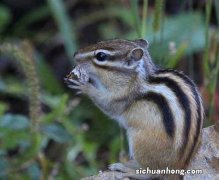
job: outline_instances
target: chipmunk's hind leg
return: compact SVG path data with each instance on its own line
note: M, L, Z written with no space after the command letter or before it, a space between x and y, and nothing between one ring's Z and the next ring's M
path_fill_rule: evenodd
M138 163L134 160L129 160L128 162L124 163L114 163L110 165L109 164L109 169L112 171L117 171L129 173L130 172L135 173L137 168L138 170L140 167Z
M114 163L110 165L109 164L109 169L112 171L117 171L125 173L135 173L135 169L133 169L129 167L128 168L125 164L121 163Z
M157 179L158 180L158 178L151 177L151 175L145 174L138 174L137 175L136 170L139 169L139 165L136 161L132 160L128 161L129 162L122 164L124 163L115 163L110 165L109 168L112 171L116 171L123 172L121 173L117 175L116 174L116 179L121 180L127 178L135 179L140 180L153 180Z

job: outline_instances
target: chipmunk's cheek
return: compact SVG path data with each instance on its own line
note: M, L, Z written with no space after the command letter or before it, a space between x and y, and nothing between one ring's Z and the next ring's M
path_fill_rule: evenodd
M89 76L89 83L94 87L99 90L103 91L104 90L105 92L106 88L103 83L102 84L101 78L96 75L92 73L90 73Z
M96 88L98 88L98 86L97 82L98 82L96 78L94 76L90 75L89 78L89 83Z

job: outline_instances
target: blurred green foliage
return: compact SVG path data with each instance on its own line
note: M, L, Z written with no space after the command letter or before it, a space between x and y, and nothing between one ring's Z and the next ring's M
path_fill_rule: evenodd
M70 20L67 15L65 9L63 2L60 0L55 0L57 1L52 0L48 0L48 3L52 11L52 13L58 25L60 31L64 40L64 43L66 48L66 52L70 59L73 55L73 53L76 49L76 40L74 31L71 29Z
M128 39L145 38L150 42L149 50L155 62L161 66L172 68L177 68L179 64L195 54L204 54L199 68L203 70L203 84L198 85L205 88L209 95L209 120L213 116L215 93L217 89L219 62L219 30L218 26L219 18L219 8L217 0L204 4L205 12L200 8L186 10L182 8L177 15L169 15L165 10L165 1L157 0L150 4L148 0L141 1L133 0L110 2L100 0L93 2L91 9L85 6L85 12L72 15L69 11L78 3L82 6L88 2L83 0L82 4L78 1L48 0L26 12L13 23L13 11L9 6L0 3L0 37L4 43L0 47L0 60L5 58L12 63L17 71L4 73L0 70L0 96L0 179L76 179L97 173L101 169L106 168L107 164L118 161L119 153L126 150L123 134L116 123L105 116L88 98L75 96L73 92L67 90L55 73L58 66L51 66L51 59L55 59L56 51L62 51L69 66L75 64L71 59L72 55L77 48L87 43L81 42L80 37L87 36L83 40L92 39L99 40L119 37ZM210 17L213 6L216 12L217 26L210 28ZM65 49L56 48L52 51L55 55L51 56L46 55L45 50L50 49L56 45L53 44L62 44ZM42 21L46 21L45 27L40 30L36 28L30 28L33 24L37 24ZM13 104L20 109L21 113L15 113L12 109ZM94 25L99 37L93 37L95 32L90 25ZM61 69L67 66L59 63ZM66 75L72 67L65 70ZM82 29L87 32L81 34ZM59 62L64 60L60 58Z
M6 26L7 25L8 25L11 19L11 15L10 11L7 7L0 4L0 32L2 32Z

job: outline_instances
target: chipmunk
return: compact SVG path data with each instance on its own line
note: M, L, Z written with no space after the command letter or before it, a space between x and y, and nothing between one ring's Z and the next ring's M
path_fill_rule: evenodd
M186 169L191 159L196 152L200 143L204 112L201 98L197 89L193 82L185 75L181 72L174 70L160 69L153 63L148 51L148 41L141 39L130 41L130 40L115 39L100 42L77 51L74 56L74 59L77 64L69 76L65 79L69 87L77 90L81 93L88 95L97 106L106 114L117 121L120 125L126 129L130 155L130 160L126 163L116 163L109 166L109 170L119 171L123 172L119 179L127 177L137 179L159 178L164 179L182 179L182 176L164 175L136 174L136 169L142 168L159 169Z

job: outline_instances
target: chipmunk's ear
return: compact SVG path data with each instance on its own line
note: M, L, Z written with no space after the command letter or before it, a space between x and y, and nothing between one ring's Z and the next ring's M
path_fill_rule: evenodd
M130 55L130 59L136 61L137 61L141 60L144 54L144 53L143 49L139 48L135 48L131 50Z
M138 65L144 54L144 50L141 48L136 48L132 49L129 53L128 58L126 62L129 67L136 67Z
M147 40L141 39L137 39L133 41L135 43L139 46L146 49L147 47L148 49L149 44Z

